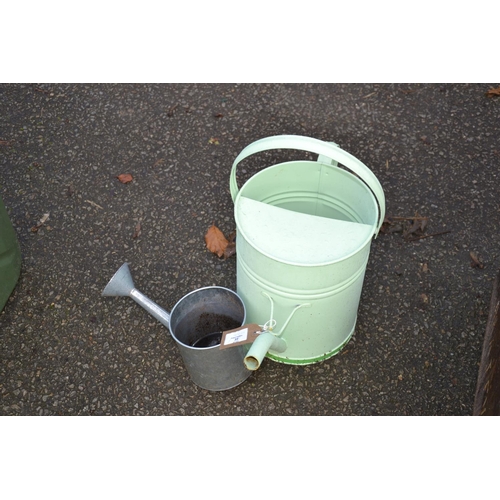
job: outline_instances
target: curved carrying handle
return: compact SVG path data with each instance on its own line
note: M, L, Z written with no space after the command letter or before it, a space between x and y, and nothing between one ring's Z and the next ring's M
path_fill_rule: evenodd
M236 173L237 165L244 159L254 154L264 151L274 149L290 149L301 150L310 152L327 157L343 165L359 176L372 191L379 205L379 222L375 234L378 234L385 217L385 197L382 186L371 170L359 160L336 145L319 140L303 136L289 135L279 135L258 140L244 148L236 158L233 164L230 176L230 189L232 198L234 202L239 190L236 178Z

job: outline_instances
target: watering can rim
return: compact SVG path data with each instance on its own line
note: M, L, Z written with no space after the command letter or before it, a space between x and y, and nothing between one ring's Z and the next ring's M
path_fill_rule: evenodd
M202 287L191 291L186 294L177 301L173 307L170 312L170 317L172 317L174 311L179 304L185 299L191 295L198 292L205 290L212 289L225 290L232 293L236 298L238 298L243 308L243 316L242 325L246 322L247 312L245 304L241 296L235 291L229 288L223 286L213 285ZM176 335L172 332L171 323L170 321L168 328L172 337L174 338L175 342L181 345L186 348L191 349L198 351L204 351L214 349L219 349L220 345L218 345L207 347L196 347L186 344L178 339Z
M246 146L238 155L235 159L233 163L230 175L230 190L233 201L236 205L237 198L241 191L238 187L236 176L236 170L240 161L254 154L265 151L275 149L293 149L311 152L331 159L345 166L352 173L353 171L370 190L375 200L378 217L377 216L378 224L374 224L374 228L373 235L377 236L383 223L385 216L385 197L384 192L379 180L371 170L362 162L351 154L341 148L333 142L328 142L318 139L300 135L277 135L259 139Z
M344 254L339 258L332 259L319 262L297 262L297 260L292 260L274 255L265 250L259 244L258 249L259 253L272 260L278 263L288 265L293 265L294 267L313 268L326 267L350 259L355 255L363 251L368 244L370 244L373 239L373 233L371 229L375 225L352 222L352 224L356 224L362 226L366 226L370 228L370 232L368 232L366 237L360 242L354 250ZM242 227L239 214L236 208L236 201L235 204L235 218L237 234L249 241L246 232ZM268 205L271 207L279 210L283 210L292 213L294 212L285 208ZM241 190L237 196L237 201L244 199L250 199L242 195ZM335 222L349 224L349 221L336 220ZM313 216L317 217L328 219L321 216ZM258 203L265 203L252 200ZM238 245L238 238L235 239ZM256 247L253 243L251 246ZM303 215L307 214L299 214Z

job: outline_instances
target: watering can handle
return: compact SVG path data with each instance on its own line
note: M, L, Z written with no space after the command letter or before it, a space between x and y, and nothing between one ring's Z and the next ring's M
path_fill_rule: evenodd
M236 173L237 165L244 159L254 154L264 151L274 149L290 149L301 150L311 152L330 159L341 164L359 176L372 191L378 203L379 209L379 222L375 234L378 234L385 217L385 197L382 186L371 170L359 160L333 143L326 142L316 139L303 136L289 135L279 135L258 140L244 148L236 158L233 164L230 176L230 192L234 202L239 191L236 178Z

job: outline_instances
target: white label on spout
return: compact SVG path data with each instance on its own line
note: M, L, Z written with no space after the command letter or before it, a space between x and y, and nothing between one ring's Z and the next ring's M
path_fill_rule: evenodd
M219 348L222 349L232 347L243 344L254 342L261 330L260 326L252 323L243 325L235 329L226 331L223 332L221 342Z
M247 339L248 333L248 328L245 328L240 330L228 333L225 338L224 343L224 345L232 344L232 343L245 341Z

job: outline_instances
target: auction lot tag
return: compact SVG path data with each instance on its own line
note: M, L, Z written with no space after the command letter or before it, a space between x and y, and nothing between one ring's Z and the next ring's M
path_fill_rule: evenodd
M262 331L260 326L256 324L247 324L234 329L222 332L222 336L220 345L219 349L223 349L240 345L254 342L255 340Z

